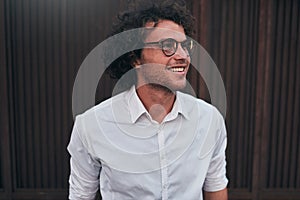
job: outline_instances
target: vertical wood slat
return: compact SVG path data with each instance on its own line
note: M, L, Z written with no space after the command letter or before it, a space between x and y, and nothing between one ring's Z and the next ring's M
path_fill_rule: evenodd
M207 50L208 44L208 24L209 22L206 16L209 14L208 11L208 2L205 0L202 0L198 1L198 9L193 12L198 11L197 15L195 12L195 14L198 18L197 23L198 21L198 26L197 30L199 34L196 36L200 44L203 48ZM199 93L199 97L204 98L202 99L208 100L209 98L208 90L206 89L207 87L202 77L197 72L197 76L195 78L196 82L197 81L194 86L194 88L197 88L197 92Z
M299 78L300 70L300 56L296 56L300 54L300 19L300 4L299 0L298 2L297 0L296 6L294 6L298 8L298 11L296 15L297 17L297 29L296 33L297 37L295 43L295 48L296 62L295 60L296 66L296 71L295 76L296 80L295 87L295 95L294 112L293 119L295 120L293 126L293 134L295 137L296 143L294 143L297 147L297 151L296 155L298 155L295 160L296 160L296 165L295 163L296 169L294 183L294 184L296 188L300 188L300 169L299 171L300 165L300 146L298 142L300 141L300 126L298 122L300 121L300 76Z
M31 32L30 37L31 49L34 49L31 53L31 61L32 73L31 77L32 81L32 91L37 91L32 93L33 100L34 99L36 99L35 105L35 109L32 110L32 115L34 135L33 139L35 148L34 155L35 162L34 169L35 187L40 187L42 184L42 171L40 167L38 165L41 163L42 159L42 154L40 150L42 145L41 142L41 137L40 133L42 132L41 123L35 123L40 120L40 109L41 105L38 93L39 89L39 81L38 52L38 41L37 43L38 37L38 26L37 26L33 24L38 24L38 20L37 9L38 5L35 1L34 3L35 4L31 6L30 19L31 24L30 28Z
M27 125L26 130L21 130L24 131L26 139L25 141L27 158L26 162L28 167L27 173L32 176L28 176L28 180L26 184L30 187L34 187L34 165L30 163L34 163L34 154L32 138L34 138L33 135L34 130L33 129L33 124L32 115L34 107L34 99L31 98L33 93L32 89L32 77L31 70L26 69L33 64L30 63L32 62L30 49L31 43L30 38L31 24L29 16L30 11L30 6L27 1L22 1L22 10L24 10L22 18L22 38L23 36L22 42L22 46L23 50L24 60L21 64L24 68L24 79L25 103L26 101L24 110L25 114L24 116L26 125Z
M271 115L272 118L270 126L270 131L273 132L275 128L273 127L274 123L276 127L277 123L278 111L274 110L273 106L274 104L277 105L278 103L278 98L274 98L276 99L272 99L271 107L272 117ZM270 156L269 165L275 166L276 160L276 149L272 151L271 150L269 154ZM269 180L268 179L269 183L274 183L275 181L275 176L272 175L275 173L274 168L270 168L268 172L270 175L268 176ZM275 147L277 142L276 139L275 134L273 134L269 136L270 138L271 144L270 148ZM272 85L276 86L273 88L278 88L279 86L278 87L279 82L274 81L279 78L274 76L272 78ZM275 69L278 71L281 69L277 67L276 68L276 63L278 63L278 60L277 61L275 60L274 63ZM278 37L277 33L279 33L276 31L274 32L275 36L274 35L275 40L279 40L276 38ZM279 22L277 18L276 17L274 21L278 22L278 24L281 23L281 19ZM274 47L274 54L276 49L281 49L275 46ZM278 29L277 24L274 24L274 28ZM276 76L280 75L279 74L279 73L280 72L275 72ZM275 56L275 58L279 59L281 57L279 56ZM275 43L275 45L280 45L280 43ZM279 11L274 9L276 12L277 13ZM278 16L276 13L275 17ZM271 73L270 71L270 76L272 76ZM273 6L276 8L279 8L277 7Z
M250 81L248 84L248 92L247 90L248 95L247 97L248 101L247 105L249 105L247 113L253 113L252 117L249 116L248 123L249 121L248 127L245 128L250 131L249 132L248 141L249 142L248 146L249 146L248 158L250 159L249 164L249 165L253 167L248 167L247 173L249 174L249 179L250 191L251 191L253 184L253 177L252 170L255 169L254 156L255 140L255 133L254 135L255 129L255 114L254 116L255 110L255 89L257 89L251 85L257 81L255 80L256 74L256 69L253 69L253 67L248 67L247 74L251 73ZM253 50L248 54L247 61L247 65L250 66L254 66L256 65L255 61L256 55L257 50L256 49L257 37L257 19L258 13L257 9L258 1L251 1L250 4L250 13L252 13L248 23L250 24L249 31L247 38L248 37L253 36L248 41L248 46Z
M294 183L296 188L299 188L300 186L300 174L299 170L296 170L295 183ZM300 99L300 81L298 76L297 84L298 88L297 86L296 94L298 94L296 100L297 101L298 101L299 103ZM296 138L298 142L300 139L300 134L299 136L300 129L300 125L296 123L295 127L294 132L297 133L297 137ZM297 163L296 168L299 169L300 163L300 145L298 144L297 146L298 150L297 155L299 156L295 159L297 159ZM299 112L300 114L300 108L299 104L296 104L297 107L294 108L298 108L298 114L296 118L294 118L300 120ZM299 75L300 71L299 68L298 68L297 72ZM300 64L299 57L298 58L298 64ZM299 48L297 49L299 50Z
M0 134L1 141L0 142L0 186L0 194L5 198L10 198L12 190L12 181L10 176L11 172L11 164L10 160L11 156L10 151L10 134L9 112L9 69L8 67L9 63L8 59L8 55L6 51L9 42L6 40L10 37L7 34L9 28L8 23L10 19L6 11L7 6L5 2L1 0L0 5L0 49L0 80L2 80L0 86L0 108L1 112L0 119L0 125L1 129Z
M229 3L222 1L222 6L221 25L220 46L220 58L219 63L221 63L217 65L224 65L221 69L221 73L223 78L226 90L227 100L228 101L227 106L227 111L226 120L227 130L228 140L227 151L227 155L232 155L232 153L234 149L232 144L234 144L233 138L231 130L232 130L232 127L230 122L232 118L231 106L229 102L231 101L229 98L231 92L230 87L231 89L231 82L226 80L230 80L230 76L229 78L228 73L229 70L226 70L228 65L228 56L227 58L228 50L227 52L228 44L228 40L227 40L229 32L229 25L228 27L229 19ZM235 188L234 171L234 158L231 157L233 156L227 156L227 161L228 165L227 170L227 175L230 181L229 183L229 187L231 188Z
M287 102L288 98L287 93L288 95L289 85L288 81L294 81L289 79L288 74L290 70L289 63L289 58L290 54L289 50L290 42L287 42L286 38L288 38L291 30L290 27L290 20L291 22L290 14L292 13L291 6L291 1L287 1L286 3L285 1L285 11L284 15L285 15L283 39L284 41L282 57L283 57L282 62L282 66L284 70L283 77L283 81L281 90L283 91L281 97L282 104L282 108L280 112L284 112L284 115L282 115L280 120L281 122L280 132L283 132L284 137L283 142L282 148L281 148L283 153L282 162L282 168L280 172L282 175L281 180L280 187L285 188L289 187L288 186L288 179L291 177L288 177L288 166L290 165L288 161L289 156L290 152L286 149L290 147L290 142L291 132L286 132L286 130L287 126L291 123L287 121L288 113L287 111L288 107Z
M293 119L295 119L294 124L293 131L295 131L295 133L299 133L297 135L298 146L297 144L298 151L297 156L298 154L296 166L300 166L300 147L299 143L300 139L300 124L298 123L300 120L300 115L299 117L300 109L300 104L299 106L300 98L300 78L297 74L300 74L300 68L298 67L296 69L296 86L295 92L296 96L295 100L295 104L294 109L295 107L295 113ZM300 26L299 22L300 16L300 8L299 1L297 5L298 9L298 18L297 36L298 34L297 41L297 46L296 55L298 55L300 54L300 37L299 39L300 31ZM300 171L298 167L295 184L298 189L300 186ZM296 66L299 66L300 66L300 57L298 56L297 57Z
M271 103L265 103L268 102L273 101L273 99L268 99L268 95L265 94L265 98L266 98L264 106L264 117L263 119L266 125L263 126L262 133L262 144L266 144L271 140L270 136L267 134L272 128L271 124L273 120L265 113L271 113L273 112L272 105ZM266 57L270 57L271 53L270 51L274 52L275 46L277 44L272 42L276 36L275 32L272 32L271 29L274 29L275 25L273 22L275 21L272 16L275 11L274 9L274 5L269 3L269 9L270 7L268 14L268 36L269 40L267 40L267 47L268 51L266 55ZM271 74L271 70L272 66L275 66L275 61L270 59L270 60L266 59L266 65L265 82L266 88L270 88L273 83L273 77ZM269 152L267 155L268 148L270 148L265 145L262 147L261 156L262 154L261 166L266 166L268 165L269 160L268 158L272 156ZM265 182L269 181L266 176L261 177L261 182ZM261 173L265 174L269 173L270 170L264 167L263 167L264 171ZM264 184L261 183L260 185L262 188Z
M293 185L297 187L296 182L296 172L297 168L296 166L300 167L299 161L297 165L296 153L297 143L300 139L299 137L297 141L297 132L294 127L297 123L299 118L299 112L297 109L297 101L299 102L300 100L297 100L297 84L299 85L299 81L297 82L296 76L300 73L297 69L293 70L293 66L299 66L296 61L297 57L297 40L299 41L299 32L297 32L297 20L299 16L299 5L297 5L297 2L293 2L292 8L291 21L291 28L290 35L291 39L290 52L291 53L290 60L290 67L291 69L289 75L289 79L294 80L294 82L290 83L288 96L289 100L288 101L288 105L290 105L289 110L290 115L294 122L289 126L287 128L287 132L291 132L290 147L290 156L289 161L290 165L288 168L288 175L290 178L288 182L289 187L293 186ZM299 90L298 95L299 95Z
M281 1L282 5L278 5L279 9L279 13L278 17L279 23L277 28L278 34L278 40L277 40L279 44L278 48L276 52L276 57L277 59L275 64L278 74L278 78L275 79L276 83L278 83L278 87L274 88L278 95L272 97L276 100L277 105L272 108L276 109L276 114L277 118L272 122L274 122L274 126L273 132L279 131L278 133L278 137L276 137L277 143L276 141L276 146L273 146L273 151L277 152L275 156L276 162L271 166L275 166L275 170L274 174L275 180L273 187L279 187L282 181L280 176L278 176L278 172L282 173L281 172L283 168L282 164L283 155L282 151L285 133L282 131L283 123L285 118L284 105L284 86L285 82L283 79L285 78L286 72L282 58L284 57L283 52L285 42L283 42L285 25L285 8L286 1ZM283 114L283 119L281 118ZM279 89L278 91L277 93L277 89Z
M295 161L293 167L294 165L295 176L290 175L294 178L293 182L296 188L300 188L300 173L298 169L299 169L300 165L300 150L298 141L300 141L300 126L298 122L300 121L300 104L299 106L300 98L300 77L297 75L300 74L300 56L296 56L300 54L300 36L299 38L300 32L300 2L298 1L294 7L297 8L294 15L294 19L295 23L292 23L298 28L295 28L296 37L295 42L293 47L295 48L295 60L296 72L294 76L295 76L295 97L293 106L294 110L293 119L294 119L293 128L293 138L295 138L294 142L293 143L293 147L297 148L299 149L298 153L292 155L298 155L298 159L296 156L292 157L292 161L296 157Z
M70 33L69 32L70 36L74 37L75 41L72 42L75 42L74 61L74 63L80 63L79 59L79 56L83 56L80 52L83 50L80 48L78 48L78 46L82 46L83 42L82 40L83 38L81 35L84 30L83 31L82 25L83 27L82 20L82 13L80 3L78 0L70 4L71 7L72 5L74 10L73 16L74 20L72 25L73 27L74 32ZM74 71L74 75L75 75L77 71ZM84 85L87 82L83 82ZM80 59L81 61L83 58ZM76 67L79 68L79 66Z
M42 95L42 99L41 108L43 112L42 115L44 115L44 130L42 130L43 133L42 144L47 145L47 148L42 148L43 150L42 162L43 168L43 173L45 177L42 182L42 186L47 188L52 186L53 182L54 171L53 167L55 167L53 162L53 146L51 146L54 132L53 111L54 107L52 99L54 94L53 89L51 82L53 77L51 68L52 69L53 64L52 61L52 43L51 39L52 34L51 23L51 14L50 16L51 8L51 1L47 1L44 3L39 3L39 7L40 11L39 15L41 15L41 21L38 23L43 23L40 30L42 34L39 41L41 53L43 57L40 60L41 74L39 75L42 86L41 91Z
M37 30L37 65L39 76L38 75L39 90L38 90L40 106L39 109L40 115L39 113L41 128L41 135L40 140L41 144L46 145L48 140L47 139L47 132L48 128L47 126L48 122L46 100L47 97L45 92L47 91L46 88L46 59L47 55L45 51L46 51L46 43L44 37L46 34L46 24L45 20L46 16L45 8L39 0L35 2L37 10L36 9L38 19L37 24L38 29ZM41 164L40 162L42 178L40 187L42 188L47 186L49 177L47 172L48 162L47 164L48 156L48 148L41 148Z
M46 135L48 148L47 161L47 166L48 186L51 189L54 185L55 167L56 169L55 162L54 148L55 148L53 141L54 139L55 129L54 114L55 116L54 109L55 109L53 100L55 95L54 92L54 86L53 81L54 77L53 72L53 64L54 66L53 59L53 30L51 26L53 20L53 16L51 15L52 9L52 1L46 1L44 5L45 19L45 46L44 46L46 54L45 65L45 70L46 92L47 90L46 97L46 105L47 119L46 124L47 122L47 128L45 133Z
M291 108L289 102L294 98L293 95L289 96L289 92L292 88L294 84L294 78L291 77L290 74L293 70L291 67L290 62L291 57L290 57L292 53L290 48L292 41L287 42L286 38L290 38L292 29L291 25L292 19L292 1L287 1L286 4L285 17L286 15L285 22L284 40L283 59L283 68L286 69L284 76L284 80L285 85L282 86L282 90L284 91L284 95L281 95L285 97L283 105L284 105L284 109L285 117L280 119L283 121L281 131L284 133L285 137L283 146L282 151L283 149L283 157L282 161L283 165L282 173L282 180L281 187L288 188L289 186L288 182L291 177L289 177L290 155L290 151L292 135L290 128L292 124L289 119L292 119L291 113L289 108ZM294 49L291 50L294 51Z
M63 94L61 91L62 85L60 80L63 80L62 73L62 68L63 68L60 64L61 58L62 60L61 54L61 50L60 46L61 42L61 34L60 25L61 15L60 17L61 11L61 3L53 2L52 17L53 17L52 28L54 32L53 38L58 38L53 41L54 64L53 65L54 69L53 73L54 79L54 104L57 111L54 117L56 126L55 127L55 131L54 146L59 152L63 152L65 146L63 146L62 141L62 120L63 122L62 115L62 109L63 111L62 102L62 98ZM61 163L63 159L63 154L59 153L56 153L55 162L56 173L56 177L63 177L63 167ZM54 187L63 188L63 183L62 179L56 179L55 182ZM59 53L55 53L56 50Z
M235 118L241 119L244 117L241 115L244 111L242 102L245 97L240 93L245 89L240 87L246 82L242 81L246 75L241 71L246 67L241 64L241 57L245 55L241 54L240 56L234 56L242 52L241 46L243 41L242 39L243 30L241 26L242 18L246 18L242 14L241 10L242 1L240 2L235 2L234 13L235 14L234 21L234 33L235 31L234 38L234 49L233 54L234 59L233 64L234 68L234 77L238 77L236 81L241 84L234 84L233 90L234 90L237 97L232 99L235 99L233 109L235 113ZM243 122L238 122L240 123L235 123L235 128L234 133L244 133L242 134L236 134L237 141L236 144L236 150L238 150L237 154L236 159L235 171L237 179L237 187L243 187L243 182L246 178L242 173L242 171L245 167L244 151L243 147L246 147L243 143L243 137L247 134L244 129Z
M2 141L9 145L5 159L7 161L4 169L5 187L5 191L6 193L5 198L9 199L12 195L12 192L15 184L16 177L14 172L13 174L13 167L15 163L15 145L11 141L15 140L15 134L16 129L15 122L16 117L12 114L16 106L16 105L8 103L14 99L15 93L14 86L12 82L13 76L13 71L12 67L15 63L14 58L12 55L14 43L13 37L11 33L13 29L13 17L12 6L10 2L4 1L4 11L5 15L4 19L6 19L5 28L1 30L5 30L5 45L6 50L5 53L7 66L6 64L7 76L6 83L0 85L5 86L7 84L8 107L4 108L3 111L4 117L9 120L4 128L3 133L9 131ZM7 126L10 126L8 131ZM0 80L5 80L4 78ZM2 105L5 106L5 104Z
M200 12L200 6L199 2L201 1L193 2L195 1L190 1L189 7L192 13L197 13L195 16L195 25L194 30L195 28L195 34L192 38L197 41L200 41L196 38L195 37L199 35L200 27L200 19L201 21ZM192 86L193 86L194 91L199 91L200 89L197 84L200 78L200 76L194 68L190 68L190 69L187 75L187 79L191 85ZM197 64L199 61L200 60L196 60Z
M7 75L6 66L7 68L6 58L5 45L6 47L5 36L5 32L6 28L5 23L5 11L4 6L5 8L4 1L0 2L0 28L1 26L0 33L0 66L4 66L0 68L0 79L3 80L3 84L0 84L0 110L4 109L8 107L8 103L7 99L4 98L8 96L7 93ZM4 156L7 152L7 148L4 142L5 139L7 143L8 129L8 121L4 120L6 119L2 117L0 117L0 127L5 127L5 129L0 134L1 141L0 146L1 144L0 153L0 191L2 191L4 185L3 183L5 178L2 177L6 176L4 174L4 168L5 163L3 161ZM8 114L8 110L7 109L4 111L6 116Z
M257 93L260 93L256 86L258 80L261 81L261 80L257 78L257 73L258 61L258 57L257 57L259 49L258 50L259 43L260 23L259 18L260 14L259 9L260 11L260 1L252 2L252 6L253 16L251 19L252 24L250 34L254 36L251 41L253 43L249 46L254 49L253 50L250 55L249 62L250 66L257 66L253 71L252 79L254 84L249 90L251 95L250 101L253 102L251 110L254 116L250 121L250 130L251 136L248 136L251 138L253 146L250 152L252 161L251 164L252 168L249 171L251 175L251 183L250 189L253 200L258 197L256 194L259 187L258 181L260 179L258 178L259 174L257 170L259 169L259 157L258 155L259 151L259 147L260 143L256 141L260 139L260 138L256 131L260 129L260 124L257 128L256 124L257 120L257 109L256 105L257 101ZM258 99L259 103L262 100Z
M293 107L296 97L296 90L295 90L297 82L296 81L296 70L292 70L294 68L290 66L296 66L296 52L297 50L295 45L297 44L297 38L296 40L297 34L297 12L298 6L297 8L296 2L292 2L291 19L291 28L290 33L291 43L289 51L290 53L290 61L289 80L291 80L291 82L289 82L289 87L287 96L288 98L288 103L286 104L290 105L288 108L288 113L287 115L292 119L294 119L294 112L296 111L294 107ZM290 177L288 181L288 187L293 186L295 181L296 175L296 157L297 139L296 141L297 136L295 131L293 131L293 127L294 125L297 121L293 120L292 124L288 123L287 126L286 131L287 133L291 132L291 136L289 141L291 145L287 144L286 145L286 152L290 152L291 153L286 156L290 156L288 160L285 160L285 163L290 163L290 166L287 167L287 172L286 177Z
M271 9L268 9L270 5L270 1L259 1L259 10L257 21L257 31L258 35L256 47L257 48L256 55L256 70L255 105L255 120L254 137L253 164L253 169L252 176L253 174L252 190L253 194L252 199L260 199L261 180L262 174L260 169L262 161L264 163L264 158L260 159L261 152L265 151L265 147L263 145L266 140L266 135L264 135L264 121L266 120L265 109L265 99L266 83L268 79L267 73L269 70L268 65L268 61L266 58L270 54L269 50L270 44L267 39L270 34L270 17L269 19Z
M205 9L207 14L206 19L207 23L206 25L208 30L208 34L207 41L209 44L207 47L208 52L210 56L214 56L213 62L217 62L215 61L218 57L219 53L217 46L219 47L220 36L219 38L219 36L214 38L214 39L211 38L212 34L210 33L213 32L217 27L219 30L220 25L219 20L221 11L220 10L221 8L215 6L215 1L211 1L210 4L208 1L206 4L206 9ZM209 84L212 86L213 90L208 93L206 98L208 99L213 95L218 97L219 95L218 93L220 88L218 88L218 86L215 81L207 81L209 82L204 84ZM213 72L211 70L208 75L209 75L209 80L214 80L217 78L213 76ZM224 103L221 98L217 98L221 102L221 106ZM216 101L216 105L215 105L218 109L218 101ZM219 13L218 15L213 15L214 12ZM220 69L220 66L217 66L218 69ZM211 103L211 101L208 102Z
M71 109L68 102L72 102L71 101L70 95L67 95L68 89L69 89L68 84L70 82L69 78L70 76L69 69L67 61L66 56L67 58L67 33L66 35L67 29L67 22L66 24L67 18L67 1L62 1L61 8L60 20L61 40L60 48L61 50L61 58L60 62L61 70L61 76L63 77L61 81L62 86L61 90L62 102L62 123L61 132L64 133L69 133L71 132L70 127L72 123L73 118L71 113ZM69 166L69 157L66 153L65 155L64 153L61 165L63 171L62 180L62 188L68 188L68 184ZM62 136L62 147L66 147L68 142L68 137L64 136Z
M228 136L229 134L228 143L228 149L229 155L236 155L234 154L236 142L236 137L233 137L233 131L234 127L232 122L231 124L230 121L232 121L234 114L233 115L234 112L232 108L233 103L231 99L232 95L232 81L226 81L228 80L232 80L231 70L226 70L225 77L226 90L228 101L228 118L227 118L229 123L227 123L228 129ZM227 5L228 10L227 13L227 22L226 26L227 26L226 42L225 53L226 61L225 66L231 66L232 60L232 56L230 56L229 52L231 52L233 47L232 46L232 42L228 42L228 41L232 41L232 39L233 31L232 33L233 27L232 23L233 21L233 13L230 8L233 8L233 1L230 1ZM228 156L228 165L231 169L228 173L230 180L234 180L235 181L231 181L231 183L230 187L236 188L236 176L234 168L235 168L234 156L230 157L231 156Z
M22 44L23 42L22 36L23 32L23 25L22 21L23 17L23 11L21 3L11 2L14 6L14 11L13 15L14 19L14 28L15 36L14 34L15 39L14 44L14 58L15 62L14 69L14 76L15 74L14 80L18 80L15 84L15 97L19 100L16 105L16 111L18 114L16 117L18 126L16 126L18 131L18 136L16 133L16 139L17 143L16 148L17 158L16 162L20 161L23 164L17 164L18 172L17 176L19 180L18 185L19 188L25 187L26 183L28 179L28 167L26 163L27 159L26 144L26 138L25 134L27 129L24 115L25 116L25 90L24 85L25 87L24 76L25 75L24 68L24 58L23 53L24 53Z
M75 22L73 21L75 20L73 16L74 14L74 9L75 8L71 7L71 3L70 1L66 1L65 3L66 9L66 13L65 18L66 16L65 23L66 21L65 29L66 39L66 57L70 59L66 59L67 68L66 72L69 74L68 79L67 89L72 88L72 81L75 80L75 71L74 67L75 65L74 58L75 56L74 51L76 47L76 46L75 42L72 42L70 33L74 33L75 31L73 30ZM71 102L71 98L67 100L69 100L69 102Z
M239 51L238 46L237 46L240 41L238 30L238 25L240 17L237 16L237 2L233 0L233 4L232 7L230 6L231 19L232 23L232 28L231 30L233 31L231 35L230 42L232 43L232 47L231 52L233 52L228 55L231 57L231 62L229 66L232 66L232 70L230 70L229 69L232 82L231 91L231 109L233 118L239 119L238 110L239 112L238 105L237 107L239 100L239 84L235 84L241 81L240 67L238 63L239 56L235 56L238 52ZM233 145L234 145L235 152L238 152L235 154L234 165L234 175L236 182L236 187L240 187L240 179L239 172L241 168L241 167L238 166L241 164L241 159L240 161L242 149L241 151L239 148L240 143L239 139L241 135L239 134L235 134L234 141ZM233 133L237 133L238 129L239 123L233 123L232 130Z
M260 179L260 186L262 190L265 186L264 183L268 177L264 176L270 171L269 167L264 167L267 166L270 157L269 155L271 154L266 154L266 151L267 153L269 147L267 146L269 138L268 131L269 133L272 129L272 120L269 115L273 110L270 101L274 100L269 98L270 91L274 86L272 82L274 81L273 79L272 72L276 63L275 60L271 59L273 51L274 52L275 47L277 44L276 42L275 45L272 38L276 38L276 34L273 30L275 27L274 19L272 22L272 16L273 16L275 12L274 7L275 9L273 2L269 0L268 5L269 9L267 18L268 18L268 32L267 36L266 41L267 52L265 62L266 69L264 77L265 77L265 81L264 82L265 86L264 99L264 111L263 115L264 115L263 119L264 125L263 123L262 134L263 138L262 139L262 146L261 157L262 155L261 163L261 167L263 167L262 173L263 175ZM274 116L273 113L272 116Z
M247 63L248 69L246 73L252 75L248 78L250 79L248 83L247 84L248 88L247 93L248 94L246 98L247 100L248 110L246 110L246 113L255 113L255 87L251 86L254 85L255 81L255 77L256 69L249 66L255 66L255 59L256 49L254 44L256 43L257 39L257 24L255 23L258 15L257 8L258 1L250 1L250 8L249 15L251 12L251 16L246 23L250 25L248 30L247 38L252 38L248 40L247 46L253 50L248 54L247 59ZM252 171L254 167L254 158L253 154L254 144L254 124L255 118L254 114L246 120L248 121L248 125L245 129L249 131L248 139L247 137L248 149L248 157L250 160L248 165L253 167L246 167L248 168L247 172L249 177L249 181L250 189L251 191L251 187L253 180Z
M239 90L240 96L239 115L239 119L243 118L244 119L242 123L239 123L238 133L243 133L239 143L240 144L239 149L242 149L243 154L240 155L240 160L243 165L241 167L239 177L245 177L240 179L240 185L245 188L250 188L251 181L251 177L249 171L251 164L251 154L248 153L251 152L253 143L249 140L249 136L251 133L248 128L250 124L251 115L245 115L245 113L249 113L248 108L252 106L250 105L247 97L251 96L247 87L248 83L253 82L251 78L251 74L253 74L253 69L247 73L248 69L252 67L247 66L247 57L249 48L249 44L247 38L251 37L247 34L249 31L249 23L247 23L251 17L250 13L247 12L250 6L250 2L241 2L242 6L241 12L242 18L240 26L242 30L241 35L243 36L241 37L240 52L242 53L239 66L241 66L241 78L241 82Z

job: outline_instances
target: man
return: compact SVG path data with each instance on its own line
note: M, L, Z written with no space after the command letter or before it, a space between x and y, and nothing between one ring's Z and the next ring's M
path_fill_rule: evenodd
M144 45L142 49L129 52L117 59L109 68L113 76L120 78L133 69L136 78L135 84L125 91L99 104L76 118L68 150L71 156L70 199L93 199L99 187L103 199L115 199L119 200L134 199L150 200L157 199L186 199L191 200L198 199L213 200L227 200L227 182L225 166L226 131L223 118L215 108L203 101L178 91L186 87L186 75L188 71L194 42L186 36L191 35L193 19L182 1L165 1L161 3L154 3L150 6L142 8L137 6L119 17L120 23L115 27L116 33L136 28L144 28L141 39Z

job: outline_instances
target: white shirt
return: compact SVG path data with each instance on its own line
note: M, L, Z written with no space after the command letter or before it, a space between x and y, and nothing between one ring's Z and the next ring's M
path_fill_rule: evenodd
M68 150L71 156L71 166L69 199L93 199L99 187L103 200L125 200L129 199L158 200L165 200L169 199L176 200L202 200L202 188L206 191L217 191L223 189L227 186L225 152L227 139L224 121L217 109L201 100L180 92L176 92L176 99L172 110L160 124L153 120L138 97L134 85L131 89L115 96L99 104L76 118Z

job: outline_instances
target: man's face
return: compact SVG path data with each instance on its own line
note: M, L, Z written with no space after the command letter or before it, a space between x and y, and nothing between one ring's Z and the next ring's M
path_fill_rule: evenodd
M141 86L145 84L152 85L159 85L170 90L174 91L185 88L186 82L186 74L187 74L190 62L190 57L187 51L178 43L177 49L174 55L168 56L163 52L160 45L146 45L141 54L141 59L138 61L141 66L137 69L138 85ZM179 42L185 41L187 39L183 27L179 25L172 21L166 20L161 20L154 29L150 31L145 40L145 43L151 43L161 41L165 39L171 38ZM154 25L150 23L145 26L151 27Z

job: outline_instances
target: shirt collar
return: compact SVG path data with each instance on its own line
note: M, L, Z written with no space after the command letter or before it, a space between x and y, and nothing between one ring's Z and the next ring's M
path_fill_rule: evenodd
M128 90L127 97L127 101L132 123L135 123L141 115L146 114L148 113L146 109L141 101L137 95L135 85L134 85ZM170 113L166 116L165 121L171 120L177 118L178 114L182 114L185 118L189 120L189 105L184 105L184 94L180 92L176 92L176 99L174 103L173 107Z
M177 109L177 113L178 113L182 114L185 118L189 120L190 119L189 115L189 111L191 110L190 106L192 105L186 105L184 101L184 95L186 95L178 91L176 93L176 100L175 100L173 108L171 112L174 110L176 111Z
M129 90L127 94L128 106L131 118L131 122L134 123L135 123L140 116L145 113L147 113L147 111L137 95L135 85L133 85Z

